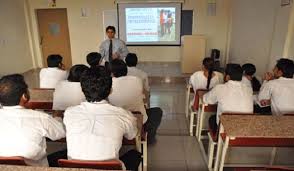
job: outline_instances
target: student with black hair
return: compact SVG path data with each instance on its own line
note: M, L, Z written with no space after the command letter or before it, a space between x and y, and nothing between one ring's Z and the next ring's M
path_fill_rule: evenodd
M24 108L24 106L29 100L29 94L28 87L24 80L23 76L17 74L4 76L0 80L0 134L1 138L0 145L0 156L4 157L17 156L25 157L25 164L35 166L48 166L48 160L50 166L57 166L58 157L55 155L49 155L47 161L46 146L46 137L54 141L65 137L65 130L61 118L54 118L47 114L42 112Z
M227 64L225 71L225 75L224 79L226 83L224 84L220 84L216 86L211 90L203 96L203 102L207 104L218 104L217 111L217 115L214 115L209 118L209 125L212 130L216 133L218 127L219 121L219 117L222 113L227 112L249 113L253 113L253 92L251 88L242 83L241 83L243 72L242 67L238 64Z
M255 65L254 65L250 63L245 63L247 64L242 65L243 72L242 83L243 83L250 87L256 92L260 90L261 85L259 81L254 75L256 71L256 69Z
M53 96L53 110L64 110L68 107L77 105L84 101L85 101L85 97L83 93L81 88L80 81L81 76L88 68L87 66L80 64L79 65L75 65L71 67L67 80L61 81L56 85Z
M39 75L40 79L40 88L55 88L55 87L59 81L64 80L66 79L68 74L67 71L65 71L62 61L63 58L59 55L55 54L48 56L47 61L48 68L42 68Z
M206 89L208 90L214 87L218 84L222 84L223 82L223 75L220 73L214 70L214 60L211 58L207 57L203 59L202 64L202 70L200 71L195 72L190 78L189 82L192 86L194 91L196 92L199 89Z
M293 77L294 71L294 64L292 60L284 58L280 58L277 62L273 70L273 74L271 73L266 73L264 76L264 81L260 90L258 97L259 100L261 105L265 106L270 104L272 113L274 115L282 115L288 113L293 113L294 111L294 81Z
M87 62L89 65L91 67L99 66L100 65L102 61L101 58L101 54L96 52L93 52L89 53L86 57Z
M142 81L138 78L134 76L127 76L128 71L127 66L124 61L118 59L114 59L110 65L112 77L113 84L112 85L112 92L109 97L109 101L116 106L122 107L128 110L133 111L140 111L143 115L144 128L148 132L147 137L148 144L155 143L155 139L156 133L161 121L162 115L162 110L159 108L153 108L145 109L144 104L143 97L144 99L143 90L143 86Z
M130 140L136 137L138 132L136 119L133 114L119 107L116 107L112 105L106 100L111 92L112 83L112 79L110 75L103 66L99 66L88 69L84 72L81 78L81 87L87 101L83 102L79 105L67 108L64 114L64 122L67 131L66 133L68 153L68 159L87 160L96 160L100 161L114 159L119 159L119 151L122 145L122 139L124 137ZM127 170L136 170L141 160L141 153L134 150L133 149L120 158L125 165Z
M99 51L102 57L105 62L110 62L114 59L123 59L127 56L128 52L127 46L126 46L125 42L117 38L115 38L116 30L114 26L109 26L106 28L106 32L108 39L102 42L99 48Z
M143 83L144 89L144 93L146 98L149 98L150 86L149 87L148 77L147 73L141 70L136 67L138 62L138 59L136 54L134 53L128 53L128 54L125 59L125 61L127 65L128 72L127 75L130 76L135 76L141 79Z

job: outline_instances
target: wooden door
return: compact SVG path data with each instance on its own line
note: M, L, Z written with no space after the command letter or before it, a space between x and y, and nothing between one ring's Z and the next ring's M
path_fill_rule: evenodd
M65 9L37 9L36 13L37 13L38 26L39 28L40 43L42 51L43 59L43 66L47 66L47 59L48 55L53 54L60 54L63 58L63 62L65 66L66 69L70 68L72 64L71 55L70 43L68 25L67 14L67 10Z

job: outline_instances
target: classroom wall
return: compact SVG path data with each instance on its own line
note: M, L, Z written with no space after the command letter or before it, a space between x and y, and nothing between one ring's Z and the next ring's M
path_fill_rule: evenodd
M272 70L273 67L277 59L283 56L283 52L288 29L290 6L282 7L280 5L280 1L272 0L234 0L232 3L232 17L231 34L229 56L229 62L241 63L242 64L249 62L255 64L257 68L257 75L262 76L264 72Z
M20 73L33 68L33 62L31 57L29 44L28 33L24 15L24 0L1 0L0 3L0 52L0 76L13 73Z
M103 40L104 36L103 19L102 15L104 10L111 10L116 9L116 7L113 0L77 0L69 2L68 0L58 0L56 8L67 8L68 16L69 31L71 44L72 58L73 64L82 63L86 63L85 58L86 54L91 51L97 51L99 45ZM193 34L205 34L207 37L207 55L210 55L210 48L217 48L221 50L222 57L226 52L227 36L228 12L229 0L217 0L217 16L206 16L207 0L186 0L183 9L192 9L195 11ZM180 61L180 47L168 47L160 46L154 47L151 46L147 47L129 47L129 50L138 54L140 61ZM30 13L29 16L32 27L32 39L35 49L33 54L36 61L37 66L42 66L41 52L39 47L38 32L35 13L35 9L48 8L52 8L48 6L48 1L32 0L28 0ZM81 8L88 8L90 12L89 18L81 18L80 15Z

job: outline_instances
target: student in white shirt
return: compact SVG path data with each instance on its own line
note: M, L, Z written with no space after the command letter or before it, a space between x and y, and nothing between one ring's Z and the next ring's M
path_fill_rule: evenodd
M125 108L125 109L133 111L139 111L143 114L144 126L145 130L148 132L147 136L147 140L149 144L155 143L155 139L156 133L161 121L162 115L162 110L159 108L150 108L146 110L144 106L143 97L143 87L142 82L139 78L132 76L127 76L127 66L124 61L118 59L114 59L110 65L111 72L113 79L112 90L113 90L109 97L109 100L113 105Z
M127 68L128 71L127 75L130 76L135 76L141 79L143 83L145 99L148 101L149 101L150 91L149 83L148 81L148 77L147 73L137 68L136 66L138 62L138 59L136 54L134 53L130 53L126 56L125 60L128 67Z
M199 89L206 89L208 90L214 87L218 84L222 84L223 82L223 78L222 74L215 71L214 70L214 62L212 58L206 57L208 58L204 58L202 62L202 71L198 71L193 74L190 78L189 82L192 86L195 93Z
M222 113L227 112L249 113L253 113L253 93L252 89L241 82L242 76L243 71L240 65L236 64L227 64L225 71L225 78L226 84L220 84L216 86L211 90L203 96L203 102L207 104L218 104L217 111L217 115L213 115L213 116L209 118L209 127L213 130L216 134L219 122L219 117Z
M62 57L59 55L49 55L47 59L47 62L48 68L42 68L40 71L39 77L40 79L40 88L55 88L55 87L59 81L66 80L68 73L67 75L67 71L64 70L64 66L62 63Z
M87 62L90 67L94 67L96 66L103 65L102 62L101 58L101 54L96 52L93 52L89 53L86 57Z
M53 98L53 110L59 110L64 111L67 107L79 105L81 102L85 101L85 97L82 91L80 83L80 78L84 71L85 71L89 68L87 66L80 64L79 65L75 65L70 69L69 74L67 80L61 81L58 83L54 91Z
M1 139L0 144L0 156L8 157L13 156L20 156L25 158L25 163L34 166L48 166L48 159L50 166L57 166L58 155L54 154L49 155L47 161L46 146L46 137L52 140L57 140L65 137L65 130L61 118L53 118L49 115L43 112L26 109L23 106L29 101L29 96L28 87L24 80L23 76L17 74L2 77L0 80L0 134Z
M294 66L293 61L289 59L281 58L282 59L278 60L276 65L273 70L273 74L270 73L266 73L264 77L264 81L261 88L258 98L261 104L265 106L270 104L272 113L274 115L278 115L289 114L294 113L294 81L293 77L294 71Z
M255 92L260 90L261 85L257 78L254 75L256 71L256 69L255 65L254 65L250 63L245 63L247 64L242 65L243 72L242 83L243 83L252 88Z
M122 139L124 137L130 140L136 137L138 133L136 119L130 112L118 107L113 106L106 101L107 98L111 92L112 80L110 75L103 66L87 69L81 78L81 87L87 101L76 106L67 108L64 114L64 122L67 130L66 135L67 139L68 159L87 160L95 160L100 161L114 159L119 159L119 151L122 145ZM135 170L141 162L141 154L135 150L131 150L121 157L120 158L123 162L128 170Z

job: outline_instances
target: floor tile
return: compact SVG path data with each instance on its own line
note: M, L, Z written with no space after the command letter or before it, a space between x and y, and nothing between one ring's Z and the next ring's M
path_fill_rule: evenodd
M182 136L166 136L158 135L156 144L153 146L149 146L148 149L148 154L149 158L148 158L150 162L158 161L162 161L177 160L177 161L181 160L185 160L185 155L184 151L183 142Z
M185 160L180 160L182 161L157 161L153 163L148 167L148 171L187 171L187 168Z

